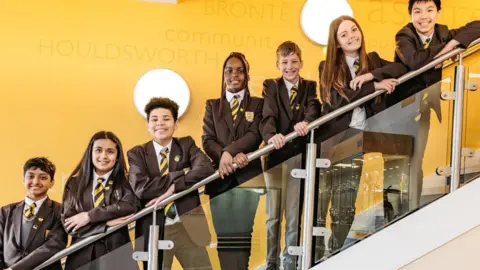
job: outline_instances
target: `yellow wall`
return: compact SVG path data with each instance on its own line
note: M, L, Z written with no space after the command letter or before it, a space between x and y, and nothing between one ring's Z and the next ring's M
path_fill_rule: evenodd
M300 29L299 16L304 0L252 0L248 1L226 0L185 0L177 5L151 3L132 0L64 0L28 1L3 0L0 11L1 36L0 109L2 162L0 162L2 193L0 205L23 198L22 165L31 156L45 155L51 158L58 166L57 184L50 197L60 200L62 182L79 160L91 134L100 129L112 130L121 137L126 150L149 139L145 124L133 105L133 88L142 74L154 68L171 68L185 78L191 90L191 104L181 121L177 136L191 135L200 143L202 118L206 98L216 98L220 92L221 68L223 60L230 51L243 51L251 64L251 75L254 94L260 95L262 79L278 75L275 65L275 49L280 42L288 39L296 41L302 49L305 63L303 77L317 79L317 65L324 57L322 48L308 40ZM364 29L369 50L375 50L388 59L393 59L394 33L408 21L406 1L396 0L383 1L365 0L349 0L355 15ZM444 0L444 13L440 21L454 27L480 16L480 2L473 0ZM434 172L430 167L426 173Z

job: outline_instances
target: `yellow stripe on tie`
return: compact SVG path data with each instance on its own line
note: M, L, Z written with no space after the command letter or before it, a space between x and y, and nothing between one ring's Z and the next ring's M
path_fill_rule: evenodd
M97 207L101 205L102 203L103 205L104 196L103 192L97 199L95 202L95 207Z
M235 94L234 99L232 103L232 117L234 121L236 120L238 113L240 107L239 106L238 96L236 95Z
M295 86L293 87L292 88L290 92L290 107L292 111L294 107L294 103L297 95L297 90Z

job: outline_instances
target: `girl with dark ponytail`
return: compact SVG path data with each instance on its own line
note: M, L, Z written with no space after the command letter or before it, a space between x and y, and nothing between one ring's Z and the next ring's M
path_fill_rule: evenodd
M220 261L221 269L232 269L247 270L251 247L251 235L253 231L253 224L258 204L260 194L252 191L251 187L264 187L260 158L248 162L247 154L257 150L262 141L259 131L259 124L262 117L263 99L251 96L248 88L249 74L249 65L243 53L233 52L225 60L222 72L222 84L220 98L207 100L204 120L202 141L204 150L211 159L218 170L221 178L207 185L206 192L210 196L212 217L218 240L217 248ZM235 163L238 167L234 168Z

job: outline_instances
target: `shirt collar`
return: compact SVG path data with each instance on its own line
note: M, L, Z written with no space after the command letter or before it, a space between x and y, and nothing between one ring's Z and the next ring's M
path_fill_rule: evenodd
M231 103L235 95L239 95L239 99L238 97L239 104L243 99L245 94L245 89L242 90L236 93L232 93L228 91L225 91L225 96L228 102Z
M36 204L36 209L40 209L40 208L43 203L48 197L49 196L45 196L45 197L39 200L35 201L29 198L30 197L25 197L25 198L24 202L25 200L26 205L30 206L31 205L34 203Z
M284 77L283 79L285 84L289 92L291 90L294 85L298 90L298 88L299 81L298 79L296 83L292 83L287 80Z
M354 68L354 66L355 60L359 59L358 55L357 57L344 56L346 57L347 66L348 64L349 68Z
M111 170L104 175L103 176L99 176L94 169L93 174L94 187L96 185L98 178L103 178L104 180L108 180L113 171L113 169ZM108 181L104 181L103 184L106 185L104 184Z
M169 143L165 146L160 145L160 144L155 141L153 141L154 146L155 150L157 156L159 156L161 151L166 147L167 147L168 151L169 154L170 152L173 139L171 139ZM167 155L167 159L168 157L170 155Z
M420 38L422 42L423 45L427 39L430 39L430 41L429 41L430 43L433 37L434 32L434 30L430 36L426 36L418 32L417 33Z

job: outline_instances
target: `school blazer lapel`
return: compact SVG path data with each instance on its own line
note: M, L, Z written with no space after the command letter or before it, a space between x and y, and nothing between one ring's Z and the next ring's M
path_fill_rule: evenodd
M35 217L33 225L26 242L26 247L25 245L24 249L27 249L31 244L33 240L39 231L42 231L41 228L46 219L51 212L52 210L52 203L51 201L48 197L43 204Z
M349 88L350 88L350 83L353 79L350 71L350 68L347 63L345 63L346 79L346 83L347 83L346 87Z
M411 30L415 40L415 45L417 49L423 49L423 44L420 37L416 31L416 30L411 22L410 24L409 22L408 26ZM432 42L431 40L430 44L433 44L435 37L437 33L436 32L438 31L435 31L435 33L432 38Z
M94 201L93 203L94 198L92 194L93 184L90 180L90 182L86 188L86 192L83 193L83 202L81 206L81 209L79 209L78 213L85 211L88 211L94 208Z
M151 141L146 144L146 162L149 172L153 175L159 175L160 173L159 169L160 163L159 165L158 155L155 151L154 144L153 146L153 141Z
M181 148L177 139L175 138L174 137L171 146L169 157L169 171L178 171L178 164L182 159L182 153Z
M247 104L248 104L248 96L246 93L245 95L241 103L240 102L240 107L239 112L238 112L236 121L234 126L235 134L238 132L239 128L239 126L243 126L244 124L244 120L246 111L248 111L248 108L244 105ZM236 135L235 137L237 137Z
M443 42L442 39L442 33L438 32L440 31L435 31L434 35L432 36L432 40L430 42L429 46L436 45L437 45ZM421 44L421 40L419 42L423 49L423 44ZM417 34L417 39L420 39L420 38Z
M301 104L306 104L305 100L306 98L306 81L301 78L299 78L298 89L298 93L297 102L293 110L293 113L296 119L302 110L304 105Z
M113 179L111 179L111 175L110 177L105 185L104 194L105 200L105 204L108 205L112 204L111 195L113 191Z
M287 89L284 81L283 78L280 78L275 81L277 84L277 88L280 101L280 102L282 105L282 106L286 112L289 119L290 121L293 117L293 113L291 109L290 108L290 102L289 98L288 89Z
M231 134L234 134L234 130L233 123L232 113L230 105L226 99L227 98L222 98L223 106L222 117L223 117L226 124L229 129ZM237 112L240 113L240 112L241 111Z
M13 214L12 212L14 230L14 234L17 246L21 246L21 233L22 221L24 213L23 210L25 205L24 201L16 205Z

